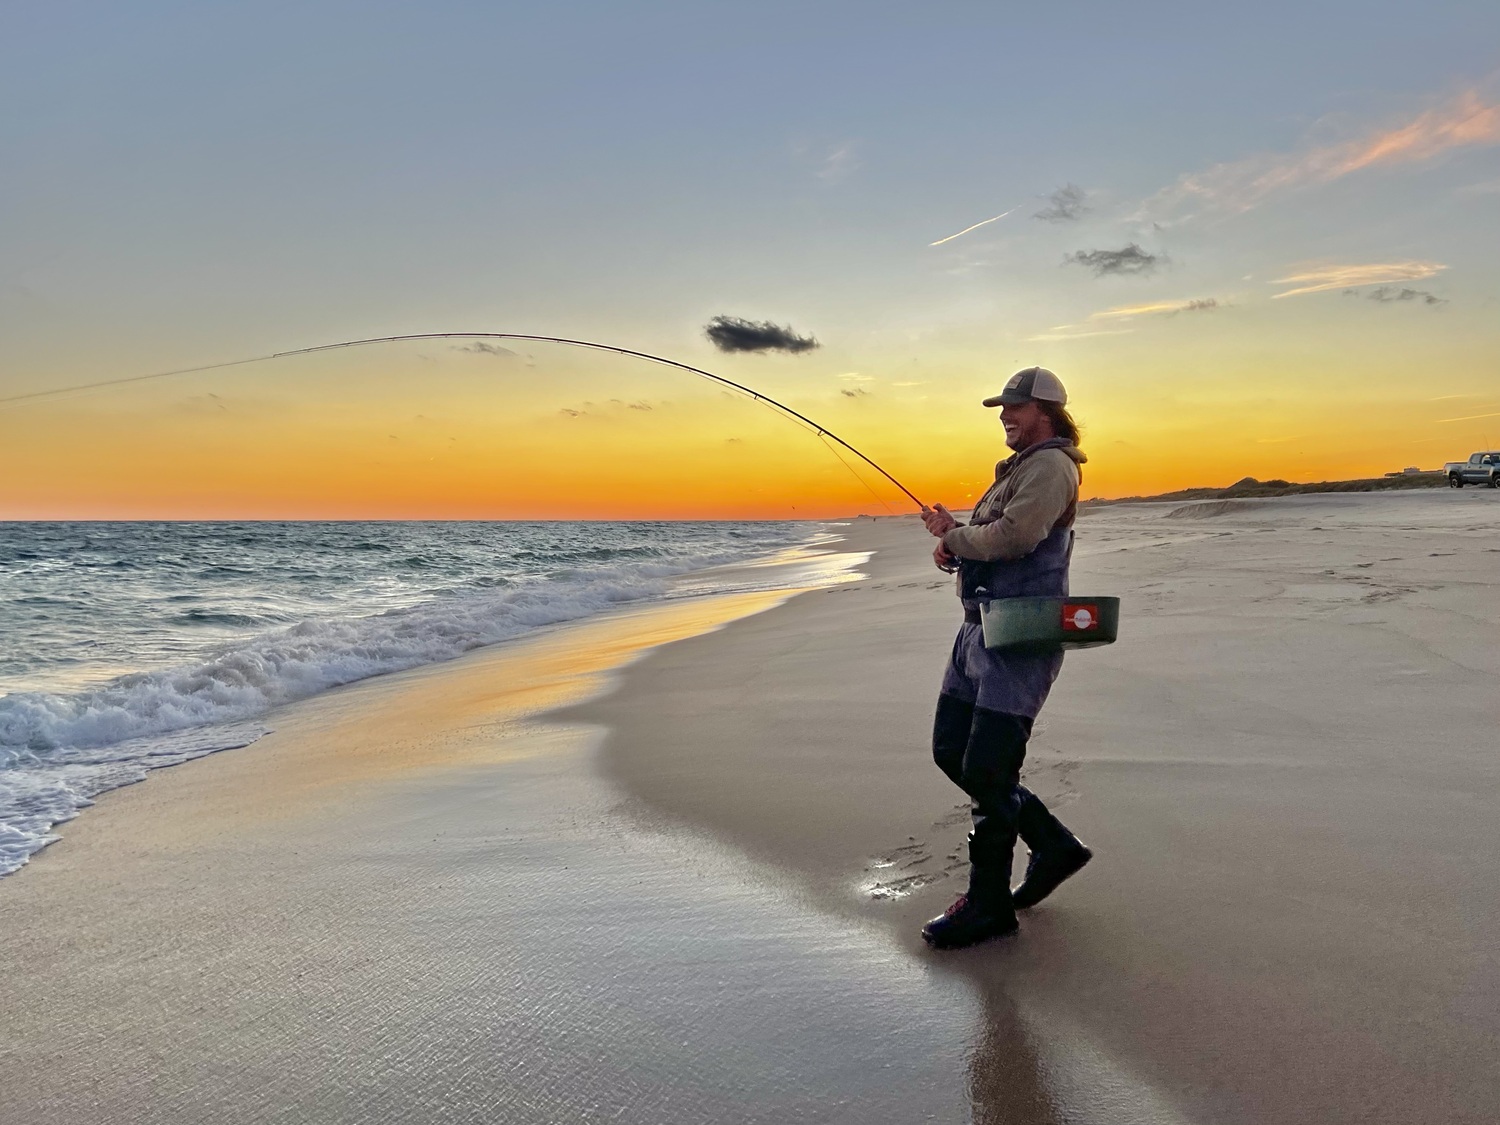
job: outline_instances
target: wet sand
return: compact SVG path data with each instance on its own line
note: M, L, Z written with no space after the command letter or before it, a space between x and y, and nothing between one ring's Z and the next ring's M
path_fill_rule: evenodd
M957 616L950 587L930 565L922 532L885 521L852 527L854 542L880 546L865 583L811 593L778 610L658 651L625 673L622 690L580 712L611 727L603 763L644 817L692 824L800 877L820 907L883 920L906 953L971 982L986 1012L970 1033L975 1048L1024 1026L1041 1070L1020 1083L993 1051L976 1050L970 1086L994 1094L975 1114L984 1120L1127 1120L1126 1104L1206 1122L1475 1122L1500 1120L1500 898L1491 886L1500 855L1494 812L1500 783L1500 502L1493 493L1436 491L1193 505L1131 505L1093 510L1081 522L1073 590L1123 597L1122 642L1070 656L1032 744L1026 779L1098 853L1091 867L1025 918L1019 939L944 956L922 950L916 928L961 889L965 809L926 757L932 700ZM1056 1116L1010 1113L1005 1088L1042 1089Z
M0 881L0 1121L486 1121L1481 1122L1500 1118L1500 900L1490 884L1500 850L1492 809L1500 789L1500 501L1468 490L1095 509L1082 521L1074 589L1125 598L1121 644L1070 656L1032 746L1027 780L1097 851L1096 863L1026 918L1019 938L944 956L922 949L915 927L957 893L965 818L959 796L926 759L931 706L957 611L915 520L856 521L846 529L852 547L874 551L863 582L800 593L681 603L572 627L431 668L375 680L286 709L262 742L173 769L101 799L19 874Z

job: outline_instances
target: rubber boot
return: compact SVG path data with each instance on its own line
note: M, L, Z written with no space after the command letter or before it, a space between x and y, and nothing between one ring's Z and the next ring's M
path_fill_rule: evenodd
M985 863L973 862L974 847L971 836L971 871L968 891L957 899L943 914L929 921L922 929L922 936L933 948L952 949L965 947L993 938L1013 934L1019 929L1009 890L1010 863L997 863L998 856L986 857Z
M1022 795L1019 817L1023 835L1031 851L1024 880L1012 893L1013 906L1015 910L1027 909L1042 901L1063 882L1085 866L1092 857L1092 852L1057 819L1034 794L1027 791Z

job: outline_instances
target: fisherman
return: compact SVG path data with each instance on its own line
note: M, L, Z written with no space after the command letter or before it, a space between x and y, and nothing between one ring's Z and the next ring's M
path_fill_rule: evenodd
M969 525L961 525L941 503L922 514L928 531L940 539L933 556L940 570L957 573L964 615L941 686L934 726L934 761L973 801L973 830L969 836L970 879L967 892L923 927L923 938L936 948L958 948L1017 931L1016 911L1035 905L1090 860L1092 853L1019 780L1032 725L1060 669L1063 653L995 651L985 648L979 605L986 600L1011 597L1066 597L1083 452L1078 448L1079 432L1066 407L1066 390L1052 370L1032 366L1013 375L999 395L982 400L986 408L998 407L1011 456L997 465L994 483L974 506ZM1017 835L1031 851L1025 878L1013 892L1009 884Z

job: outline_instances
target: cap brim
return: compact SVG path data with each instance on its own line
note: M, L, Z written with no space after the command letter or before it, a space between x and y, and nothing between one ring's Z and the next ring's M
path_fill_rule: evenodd
M982 405L987 408L991 408L1003 405L1014 405L1023 404L1032 400L1031 396L1008 392L984 399Z

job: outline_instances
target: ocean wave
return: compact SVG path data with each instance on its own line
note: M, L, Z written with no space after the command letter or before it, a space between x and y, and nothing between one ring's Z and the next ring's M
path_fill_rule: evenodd
M229 611L196 608L177 615L170 619L170 623L193 626L267 627L278 623L286 619L275 615L264 615L237 613Z
M0 769L13 764L20 753L47 754L72 748L98 747L125 740L258 715L272 707L371 676L449 659L478 647L507 640L538 627L591 615L616 604L662 593L661 574L597 577L438 601L361 618L306 620L286 629L221 650L203 662L172 669L123 676L98 689L67 696L45 693L16 693L0 698ZM680 571L685 568L652 567L653 571Z
M178 764L223 750L247 746L267 732L257 724L242 724L205 731L190 731L117 745L108 754L80 752L68 761L35 763L32 768L0 771L0 877L22 867L32 855L57 839L50 829L77 816L98 794L143 780L151 770Z
M142 623L139 643L157 657L170 656L170 665L134 672L76 689L14 691L0 697L0 876L15 869L51 840L50 827L73 816L100 792L141 779L147 771L253 741L261 718L272 709L360 679L451 659L549 625L592 616L623 603L668 596L678 575L758 556L809 538L807 528L764 528L751 547L742 536L686 528L666 531L676 542L601 546L566 540L549 528L550 552L516 551L504 537L470 544L470 562L458 557L451 571L415 586L393 577L417 558L441 568L454 539L395 555L382 572L360 571L362 607L332 593L350 579L333 566L319 576L321 586L304 597L288 586L303 565L294 542L268 550L258 568L239 560L200 560L176 589L164 583L94 590L118 614L136 615L101 618L78 603L38 592L11 601L10 627L22 628L27 614L56 610L45 652L33 644L13 672L41 675L65 656L80 667L130 667L115 621ZM241 580L241 590L220 599L204 584L193 594L192 576L212 585L229 575ZM495 560L488 573L473 573L474 557ZM710 575L693 593L711 593L720 583ZM515 565L517 556L529 554L550 565ZM206 648L192 636L211 637L218 631L219 644ZM96 656L91 647L107 636L111 649ZM387 609L369 604L369 597L386 598ZM511 539L536 532L517 529Z

